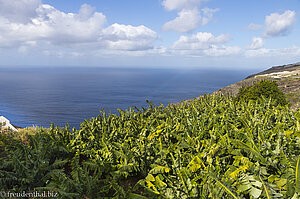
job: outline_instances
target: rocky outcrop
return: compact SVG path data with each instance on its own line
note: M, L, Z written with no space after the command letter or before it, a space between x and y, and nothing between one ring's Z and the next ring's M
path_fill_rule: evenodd
M3 128L8 128L14 131L18 131L11 123L10 125L10 121L3 116L0 116L0 129Z

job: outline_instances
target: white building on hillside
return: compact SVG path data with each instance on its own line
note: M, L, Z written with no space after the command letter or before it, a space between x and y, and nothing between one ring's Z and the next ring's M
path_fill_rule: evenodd
M4 124L2 127L3 128L8 128L14 131L18 131L14 126L10 124L10 121L3 116L0 116L0 123ZM1 125L0 127L1 128Z

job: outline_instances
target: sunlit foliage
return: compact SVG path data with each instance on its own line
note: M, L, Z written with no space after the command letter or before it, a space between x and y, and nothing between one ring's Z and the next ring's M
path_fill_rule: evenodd
M6 191L50 190L59 193L62 198L181 198L291 198L296 199L300 195L300 111L294 112L289 110L287 106L275 106L276 102L265 98L258 99L261 101L237 102L230 97L215 95L206 95L194 101L173 106L155 106L150 103L148 108L139 109L134 107L124 111L120 110L118 115L102 113L97 117L82 122L79 130L66 128L51 127L48 131L41 129L36 135L28 135L28 143L1 137L0 144L5 142L5 154L1 153L0 168L0 187Z

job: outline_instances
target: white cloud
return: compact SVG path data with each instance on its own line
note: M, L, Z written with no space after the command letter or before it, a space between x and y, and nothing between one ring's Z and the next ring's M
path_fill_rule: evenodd
M164 0L162 3L166 10L170 11L175 10L190 9L196 7L197 7L203 2L208 0Z
M202 10L203 14L202 18L201 25L205 25L212 20L213 16L214 13L220 10L218 8L214 9L207 8L203 8Z
M162 55L166 55L166 53L167 49L164 47L154 47L152 48L140 50L139 49L131 50L126 48L124 49L112 49L114 48L108 49L101 49L94 51L94 55L98 57L100 56L105 57L115 57L116 55L119 56L133 56L138 57L143 56Z
M142 25L137 27L132 26L130 25L126 25L114 24L110 26L103 30L102 38L101 39L105 41L109 49L122 50L144 50L153 48L152 44L157 38L157 33L152 30Z
M206 25L208 22L212 20L213 14L214 13L218 11L219 9L202 8L202 17L197 7L193 9L184 9L179 12L178 13L178 17L164 24L162 28L163 31L174 31L183 33L185 32L189 32L196 29L198 27L202 25Z
M75 44L81 43L92 42L96 40L101 32L102 27L106 22L106 17L101 13L97 12L93 12L93 8L90 6L85 4L81 6L78 14L70 13L65 13L58 10L51 6L47 5L43 5L38 8L37 13L39 14L39 18L37 18L32 22L38 26L41 25L48 27L48 35L46 35L44 39L52 43L60 45L76 43Z
M296 58L300 56L300 47L296 46L291 46L293 47L283 48L271 49L263 48L251 50L246 50L245 52L245 56L249 58L258 57L270 57L279 58L277 57L287 58L296 57Z
M41 4L36 10L36 14L35 18L32 18L30 23L25 24L16 22L10 22L10 16L0 16L0 41L0 47L18 46L29 41L45 41L50 43L59 45L70 44L75 44L95 41L101 32L102 27L106 21L105 16L101 13L91 11L92 7L84 4L80 9L79 14L67 13L62 12L49 5ZM1 38L6 38L2 41Z
M250 23L247 27L246 29L248 30L252 30L253 31L258 30L264 27L263 26L263 25L260 24Z
M180 15L173 20L172 20L164 24L162 28L164 32L165 31L169 31L184 32L188 32L193 30L199 26L200 20L201 18L198 9L187 10L183 9L177 14Z
M88 20L91 16L92 18L94 11L95 13L96 8L95 7L91 7L91 6L87 4L84 4L80 7L78 15L79 19L84 20Z
M114 24L105 28L106 18L102 13L96 12L94 8L84 3L80 8L78 13L64 13L49 5L38 3L41 1L28 0L12 1L8 1L0 0L1 5L11 8L21 9L21 1L23 6L27 5L22 12L11 14L4 12L0 12L0 47L18 47L20 52L25 52L26 47L35 46L43 46L43 48L51 47L51 45L70 48L100 49L98 48L118 50L143 50L152 48L152 44L157 38L156 32L142 25L137 27L128 25ZM15 4L11 2L17 2ZM30 44L35 43L35 45Z
M50 29L43 24L38 25L40 26L35 26L37 25L31 23L27 24L19 23L11 23L8 19L1 17L0 18L0 48L3 47L17 47L29 41L34 41L39 40L44 36L42 35L48 34L48 30Z
M259 37L256 37L252 38L252 43L247 47L250 49L258 49L263 47L264 43L263 39Z
M296 21L296 15L295 11L288 10L281 14L277 13L273 13L265 18L265 29L264 36L267 37L284 36L288 34L292 26Z
M205 55L210 56L223 56L232 55L240 53L241 50L240 47L234 46L223 46L225 45L219 46L213 45L208 49L204 50Z
M172 46L173 49L190 50L201 49L206 49L211 47L211 45L220 44L221 44L225 43L229 41L229 36L224 34L222 34L216 37L212 34L207 32L198 32L198 33L191 36L192 37L182 36L178 39L180 40L175 41L173 45Z
M31 21L31 17L32 18L36 17L36 9L40 6L41 2L41 0L0 0L0 10L1 16L5 17L6 18L11 22L23 23L27 23Z
M208 0L164 0L162 3L166 10L170 11L175 10L179 10L178 13L178 17L170 21L165 23L162 28L163 31L174 31L183 33L184 32L189 32L194 30L198 27L202 25L204 25L211 21L214 13L218 11L219 9L202 8L200 12L199 7L201 3L206 1Z
M186 55L189 56L219 56L230 55L239 53L241 49L239 47L233 46L229 46L221 45L219 44L224 44L228 42L230 38L229 37L228 35L222 34L218 36L217 37L210 33L206 32L197 32L199 33L193 35L189 37L185 36L182 36L176 41L174 43L170 48L171 53L176 54Z

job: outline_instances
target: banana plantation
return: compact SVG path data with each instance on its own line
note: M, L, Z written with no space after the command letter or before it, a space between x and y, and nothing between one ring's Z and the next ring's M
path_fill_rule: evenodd
M10 134L0 134L0 191L20 192L25 191L48 191L57 192L60 198L82 198L89 199L104 198L144 199L149 198L192 199L207 198L212 199L243 198L247 199L264 198L274 198L295 199L300 198L300 111L291 111L288 106L275 105L274 100L263 98L257 101L236 101L229 97L218 95L205 95L196 100L175 105L163 106L156 106L149 102L149 108L142 108L132 107L127 110L118 110L120 114L112 114L102 111L100 116L83 121L80 129L60 128L53 125L48 129L42 129L32 135L27 136L26 141L18 139Z

